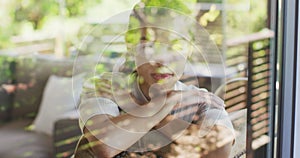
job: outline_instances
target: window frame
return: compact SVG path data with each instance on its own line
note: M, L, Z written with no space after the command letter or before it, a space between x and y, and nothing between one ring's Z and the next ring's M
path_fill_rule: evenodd
M299 13L298 8L298 0L282 0L282 9L280 15L282 18L282 34L280 34L282 41L276 44L282 45L282 49L279 50L279 92L278 101L279 105L278 110L278 128L277 135L278 133L276 156L278 158L286 158L288 157L293 158L295 150L295 126L296 110L295 112L296 104L296 88L297 74L296 76L297 68L297 55L298 43L299 43L297 35L298 35L298 20L297 18Z
M297 55L297 67L296 84L296 105L295 103L296 107L295 112L296 113L295 118L295 127L294 134L295 132L294 141L294 157L300 157L300 150L295 150L300 148L300 134L299 136L300 128L300 39L300 31L298 31L298 35L297 36L298 40ZM299 29L300 23L300 18L298 15L298 29ZM300 14L299 7L300 9L300 3L298 3L298 14L299 16Z

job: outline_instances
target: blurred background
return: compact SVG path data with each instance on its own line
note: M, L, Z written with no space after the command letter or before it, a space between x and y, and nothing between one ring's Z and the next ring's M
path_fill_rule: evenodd
M44 43L39 46L45 48L53 50L49 50L39 51L39 53L51 53L60 56L68 56L72 55L72 50L77 48L82 40L82 36L89 30L88 25L92 25L101 22L118 13L131 9L139 0L109 1L111 0L89 0L85 1L67 0L45 1L23 0L13 0L11 1L1 0L0 11L1 21L0 30L1 39L0 44L0 49L16 48L19 51L20 46L28 46L38 43ZM187 9L184 11L196 19L203 27L209 31L212 39L220 46L224 44L222 48L227 47L225 42L233 38L262 31L268 28L267 0L262 1L256 0L209 0L169 1L157 1L153 1L148 5L153 5L181 10ZM47 45L42 40L55 42L52 45ZM25 48L18 53L23 53L28 50ZM226 54L234 54L234 51L231 51Z

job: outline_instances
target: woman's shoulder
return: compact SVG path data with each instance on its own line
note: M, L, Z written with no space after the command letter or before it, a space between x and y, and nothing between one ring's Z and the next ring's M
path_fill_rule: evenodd
M99 75L94 75L86 78L84 82L83 87L88 88L97 88L99 85L104 84L111 84L112 77L112 73L108 72L104 73L103 73Z
M109 98L111 97L111 93L112 81L111 83L112 74L110 73L104 73L100 75L95 75L91 77L86 78L83 84L82 94L82 98L84 96L90 96L88 95L96 96L100 96L104 97Z
M207 89L198 87L194 85L188 85L179 81L177 81L175 85L174 90L185 90L183 91L190 90L198 90L208 92L208 90Z

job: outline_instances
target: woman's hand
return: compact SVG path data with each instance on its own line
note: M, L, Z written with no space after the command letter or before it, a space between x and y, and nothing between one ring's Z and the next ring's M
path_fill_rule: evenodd
M204 91L198 90L191 90L189 91L172 91L168 92L167 102L172 102L170 101L176 102L176 106L172 109L172 114L175 114L184 110L188 109L191 113L200 110L199 108L203 108L208 109L214 108L219 109L223 109L225 105L223 100L217 96L212 93Z
M189 91L172 91L168 92L168 95L166 103L171 102L177 103L176 104L169 114L158 124L154 127L154 129L158 129L169 137L172 137L174 134L179 132L183 130L189 126L192 122L192 121L196 121L200 119L201 115L202 115L209 109L213 108L222 109L224 106L224 101L215 95L211 93L203 91L197 90L193 90ZM175 125L171 129L165 125L171 126L171 124Z

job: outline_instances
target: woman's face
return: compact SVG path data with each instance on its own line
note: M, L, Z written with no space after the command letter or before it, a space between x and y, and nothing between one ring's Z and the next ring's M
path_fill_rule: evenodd
M172 85L171 83L173 83L176 81L177 81L175 72L167 67L168 66L163 65L159 62L154 62L148 62L141 65L137 68L137 72L140 80L139 80L141 84L145 83L149 85L156 83L163 85L167 85L165 84L168 83Z
M139 46L137 51L136 60L137 72L140 79L141 84L146 84L151 85L155 83L159 84L168 89L173 88L174 84L179 80L183 73L185 66L186 61L186 57L183 53L175 51L170 51L167 46L160 45L160 47Z

